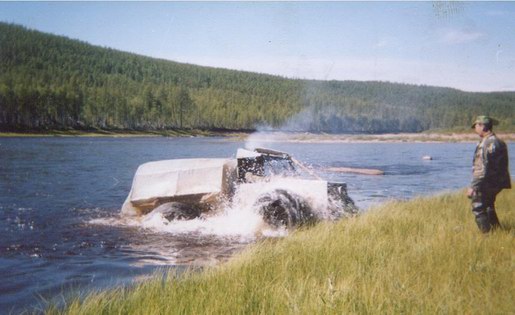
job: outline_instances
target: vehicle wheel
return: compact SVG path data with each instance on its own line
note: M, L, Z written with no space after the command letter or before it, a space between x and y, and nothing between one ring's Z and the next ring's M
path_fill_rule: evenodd
M284 226L289 227L287 228L313 222L317 219L308 204L304 201L302 197L282 189L278 189L263 195L257 200L256 205L259 209L259 213L263 216L264 221L269 224L276 227Z
M178 202L169 202L160 205L154 209L151 213L161 213L166 219L170 221L175 220L191 220L199 217L201 213L200 209L196 207L182 203Z
M343 183L328 183L329 210L330 210L332 220L333 219L338 219L342 217L347 217L354 216L360 212L358 208L348 194L347 189L347 185Z

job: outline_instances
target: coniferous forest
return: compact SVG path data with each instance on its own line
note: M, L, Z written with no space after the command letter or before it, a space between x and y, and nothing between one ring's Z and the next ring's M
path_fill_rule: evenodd
M172 129L207 129L253 130L261 126L285 130L339 133L417 132L425 130L469 125L475 116L481 114L491 115L501 120L498 129L513 131L515 124L515 92L472 93L449 88L409 85L384 82L324 81L293 79L241 71L205 67L162 60L96 46L83 42L32 30L17 25L0 23L0 131L15 131L61 129L155 130Z

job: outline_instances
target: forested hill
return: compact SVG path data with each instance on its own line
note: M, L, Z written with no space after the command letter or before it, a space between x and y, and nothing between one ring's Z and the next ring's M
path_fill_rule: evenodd
M16 25L0 23L0 130L57 129L89 129L93 128L150 130L176 128L223 129L253 129L259 126L318 132L408 132L468 125L476 114L489 114L500 119L500 129L512 130L515 123L515 92L481 93L469 93L453 89L378 82L296 80L268 75L191 65L156 59L96 46L79 41L26 29Z

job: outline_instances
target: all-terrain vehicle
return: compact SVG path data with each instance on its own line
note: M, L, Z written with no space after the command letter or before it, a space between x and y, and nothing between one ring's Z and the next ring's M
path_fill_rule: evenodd
M291 227L323 219L334 219L355 214L358 210L347 192L346 184L326 182L301 163L286 153L269 149L257 148L252 151L239 148L235 159L179 159L150 162L140 165L134 177L131 190L122 207L122 215L143 215L153 212L161 212L169 220L185 220L197 218L218 211L229 203L233 202L236 196L245 196L268 225Z

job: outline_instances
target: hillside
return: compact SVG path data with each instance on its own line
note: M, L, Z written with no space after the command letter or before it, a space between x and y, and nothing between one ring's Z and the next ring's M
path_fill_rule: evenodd
M301 131L344 133L418 132L424 130L468 125L475 115L488 114L501 119L500 129L511 131L515 128L515 92L471 93L448 88L420 86L382 82L324 81L289 79L270 75L198 66L151 58L92 45L79 41L27 29L20 26L0 22L0 131L16 131L46 129L97 129L152 130L193 128L200 129L254 129L261 126Z

